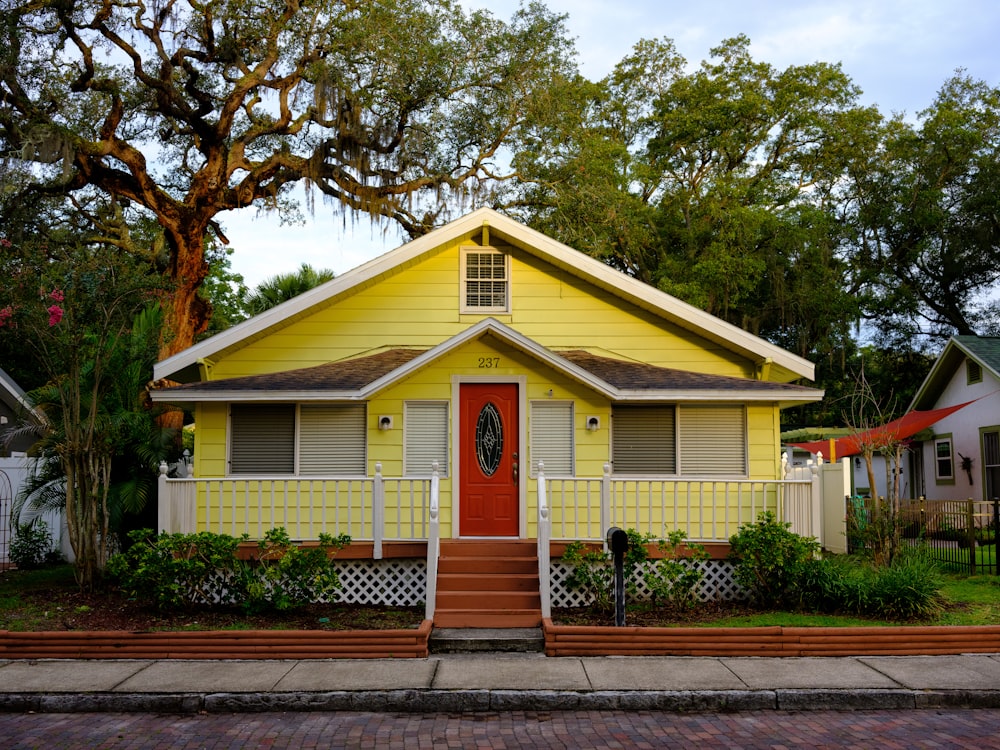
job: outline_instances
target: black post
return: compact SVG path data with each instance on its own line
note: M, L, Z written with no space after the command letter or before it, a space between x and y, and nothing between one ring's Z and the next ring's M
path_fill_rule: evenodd
M613 556L614 568L615 606L615 626L625 626L625 595L624 572L624 557L628 547L628 534L618 527L611 527L607 533L607 541Z
M992 501L993 519L993 573L1000 575L1000 498L994 497Z

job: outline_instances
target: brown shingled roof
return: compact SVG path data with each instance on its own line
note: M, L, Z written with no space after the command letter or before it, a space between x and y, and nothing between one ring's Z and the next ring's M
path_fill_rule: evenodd
M249 392L266 391L348 391L360 389L409 362L421 354L422 350L404 349L391 349L371 355L333 362L312 367L259 375L184 384L163 390L181 393L188 390L207 391L245 391Z
M670 390L756 391L806 392L814 389L802 386L692 372L655 366L648 364L602 357L583 350L557 352L560 356L586 370L612 386L621 390L639 391L644 390Z

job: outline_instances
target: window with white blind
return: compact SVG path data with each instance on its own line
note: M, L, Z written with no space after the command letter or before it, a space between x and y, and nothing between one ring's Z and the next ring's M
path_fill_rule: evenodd
M362 476L366 474L365 437L365 408L363 404L340 404L336 405L301 405L299 416L299 475L315 475Z
M366 473L366 432L364 404L313 405L274 404L232 404L230 411L230 473L234 475L323 475L360 476Z
M574 416L573 401L538 401L531 404L530 459L531 476L537 476L538 461L543 461L546 476L574 476L574 437L573 422Z
M677 473L675 421L675 407L668 405L652 405L648 406L615 406L612 412L612 460L613 472L617 474L654 475L671 475Z
M404 403L404 476L431 476L434 462L438 463L439 476L448 476L448 423L449 411L447 402L413 401Z
M742 477L748 474L746 410L742 405L660 405L638 406L615 406L612 412L612 466L615 474L636 475L730 476Z
M685 405L679 408L679 435L680 473L687 476L747 476L747 464L746 410L742 405Z
M466 313L509 312L509 264L507 255L491 249L478 248L463 248L461 252L461 280L462 292L461 311Z

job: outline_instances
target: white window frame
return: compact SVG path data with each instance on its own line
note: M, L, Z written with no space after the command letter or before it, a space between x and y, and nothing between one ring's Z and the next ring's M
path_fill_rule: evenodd
M539 460L544 462L546 476L575 476L575 403L571 400L540 400L530 402L530 477L537 477Z
M472 246L460 248L460 312L466 314L509 313L511 301L511 267L509 255L491 247ZM483 279L469 278L468 269L468 260L470 255L483 255L502 258L503 279ZM502 282L504 286L504 300L502 305L478 305L470 304L468 285L472 283L485 283L487 282Z
M439 476L448 477L450 472L450 450L449 427L451 423L450 404L445 400L413 400L404 402L403 475L407 477L431 477L433 470L433 462L437 460ZM417 456L421 453L427 453L429 433L437 433L437 443L436 450L430 450L428 455Z
M351 403L303 404L276 403L266 404L242 404L236 403L230 404L227 431L227 476L365 476L367 464L367 405ZM291 471L275 471L265 467L251 471L233 471L233 462L234 450L238 450L237 445L236 430L233 423L233 407L251 409L256 407L289 408L293 409L292 446L293 467ZM303 472L301 468L303 431L302 408L328 408L361 409L360 417L353 418L359 422L360 430L358 434L349 437L344 441L342 457L336 460L353 463L353 471L344 471L335 467L321 472ZM357 445L361 455L351 455L350 450L351 445ZM256 439L264 441L275 436L260 434ZM262 448L258 446L259 450L268 451L267 445ZM326 439L320 435L320 440Z
M952 438L949 434L942 436L935 436L932 443L934 453L933 457L934 463L935 480L939 483L954 483L955 479L955 471L954 448ZM947 461L951 472L946 474L941 471L943 461ZM947 457L942 456L938 446L947 446Z

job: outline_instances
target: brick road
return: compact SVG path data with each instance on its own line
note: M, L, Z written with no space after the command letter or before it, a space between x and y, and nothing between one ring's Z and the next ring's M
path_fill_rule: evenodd
M660 712L582 711L524 712L470 714L286 713L174 716L142 714L0 714L0 743L9 750L79 748L218 750L230 748L384 748L406 750L429 748L659 748L708 750L712 748L879 748L883 750L922 748L1000 748L1000 710L896 710L840 712L823 711L680 715Z

